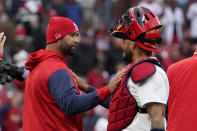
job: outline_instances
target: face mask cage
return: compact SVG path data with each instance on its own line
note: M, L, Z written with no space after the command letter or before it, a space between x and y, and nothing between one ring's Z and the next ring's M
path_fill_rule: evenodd
M124 28L130 36L130 34L131 34L129 30L129 28L133 23L133 22L130 18L129 10L130 11L129 9L127 12L128 13L123 14L121 19L118 20L118 22L116 22L116 25L115 23L109 31L109 33L111 33L115 30L120 30L118 29Z
M143 42L153 44L155 43L160 44L162 40L161 40L160 36L159 38L144 37L147 36L145 32L139 35L134 28L131 31L132 26L134 23L134 17L132 20L131 15L131 10L134 14L134 16L139 26L143 27L145 23L145 20L150 20L150 18L154 18L156 16L147 9L143 7L140 8L144 11L144 15L140 9L136 7L129 10L124 14L122 15L121 19L120 19L116 22L109 31L110 34L114 33L113 35L116 37L126 39L132 39L130 38L133 34L133 39L139 40ZM161 28L161 25L160 25L154 28L158 29Z

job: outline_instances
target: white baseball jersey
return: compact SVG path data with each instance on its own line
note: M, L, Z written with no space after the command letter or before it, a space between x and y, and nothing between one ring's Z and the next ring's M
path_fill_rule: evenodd
M129 79L127 83L127 86L130 92L136 100L139 107L144 108L146 107L146 104L153 102L161 103L163 104L167 104L167 102L169 94L169 85L167 76L164 70L160 67L155 65L156 67L156 71L151 77L144 81L140 83L135 84L131 79L131 76ZM151 127L151 122L148 113L140 113L138 112L135 117L131 124L125 129L122 131L150 131ZM165 127L166 125L166 119L165 121Z

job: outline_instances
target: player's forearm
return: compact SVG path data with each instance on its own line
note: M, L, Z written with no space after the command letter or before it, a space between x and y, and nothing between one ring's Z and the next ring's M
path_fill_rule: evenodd
M148 106L148 111L151 121L151 128L154 129L165 129L164 121L165 111L165 106L162 104L157 103L153 103Z
M153 112L152 111L151 118L151 128L154 129L154 128L165 129L164 124L164 118L161 114L161 112L157 111Z

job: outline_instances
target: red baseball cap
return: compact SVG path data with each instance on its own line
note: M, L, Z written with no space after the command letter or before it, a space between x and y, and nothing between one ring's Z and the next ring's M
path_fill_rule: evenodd
M68 18L62 17L51 17L48 25L47 28L46 34L47 44L54 42L60 39L65 36L71 32L79 32L79 30L77 26L73 21Z

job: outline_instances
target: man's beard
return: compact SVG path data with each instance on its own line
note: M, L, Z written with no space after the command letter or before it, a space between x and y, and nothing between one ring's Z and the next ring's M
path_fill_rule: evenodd
M132 63L133 55L134 54L130 51L125 51L123 55L123 58L126 62L131 63Z
M76 47L72 45L67 44L69 43L63 42L61 44L62 49L63 47L64 52L70 56L71 56L75 55L77 51L77 47Z
M71 56L75 55L77 51L77 50L78 49L73 46L69 46L67 50L68 54Z

